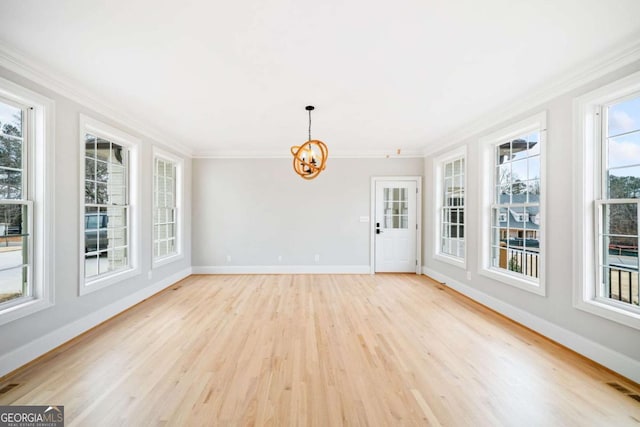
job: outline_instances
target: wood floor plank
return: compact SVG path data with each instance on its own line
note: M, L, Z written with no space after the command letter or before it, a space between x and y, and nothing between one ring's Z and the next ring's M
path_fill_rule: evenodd
M637 393L636 385L422 276L395 274L374 275L284 275L192 276L53 352L0 384L18 383L16 387L0 395L0 404L64 404L68 426L159 425L175 426L282 425L334 426L471 425L477 426L522 425L640 425L640 403L606 384L613 381Z

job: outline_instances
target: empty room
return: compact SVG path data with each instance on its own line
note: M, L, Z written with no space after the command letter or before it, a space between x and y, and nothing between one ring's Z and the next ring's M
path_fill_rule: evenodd
M442 426L640 426L640 305L638 244L640 237L640 7L638 0L475 1L299 1L3 0L0 4L0 426L246 426L434 425Z

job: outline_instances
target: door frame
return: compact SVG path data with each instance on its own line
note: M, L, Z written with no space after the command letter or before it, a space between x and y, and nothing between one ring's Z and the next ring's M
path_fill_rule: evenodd
M416 183L417 192L416 197L416 250L416 274L421 274L422 234L422 176L371 176L370 199L370 274L375 275L375 219L376 185L378 181L412 181Z

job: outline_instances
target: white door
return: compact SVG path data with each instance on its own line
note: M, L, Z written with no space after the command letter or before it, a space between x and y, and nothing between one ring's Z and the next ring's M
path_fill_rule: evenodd
M375 272L416 272L417 264L416 248L417 244L417 181L409 181L391 180L389 181L376 181L375 188L375 216L374 220L375 246Z

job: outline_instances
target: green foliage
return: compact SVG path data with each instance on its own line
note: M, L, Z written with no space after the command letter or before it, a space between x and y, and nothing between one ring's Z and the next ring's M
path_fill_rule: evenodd
M508 266L508 270L520 273L522 272L522 269L515 255L514 255L509 259Z
M609 217L607 224L610 233L614 234L634 236L637 232L637 207L634 202L630 204L613 204L608 207L608 213ZM628 198L631 199L640 197L640 178L632 176L613 176L609 175L608 184L609 198L614 199ZM612 237L610 244L637 246L636 238L618 237Z
M0 197L7 199L16 199L21 198L22 190L22 174L19 169L22 169L22 150L21 129L10 123L6 123L0 126L0 162Z
M609 198L613 199L626 198L640 198L640 178L632 176L613 176L609 175Z

